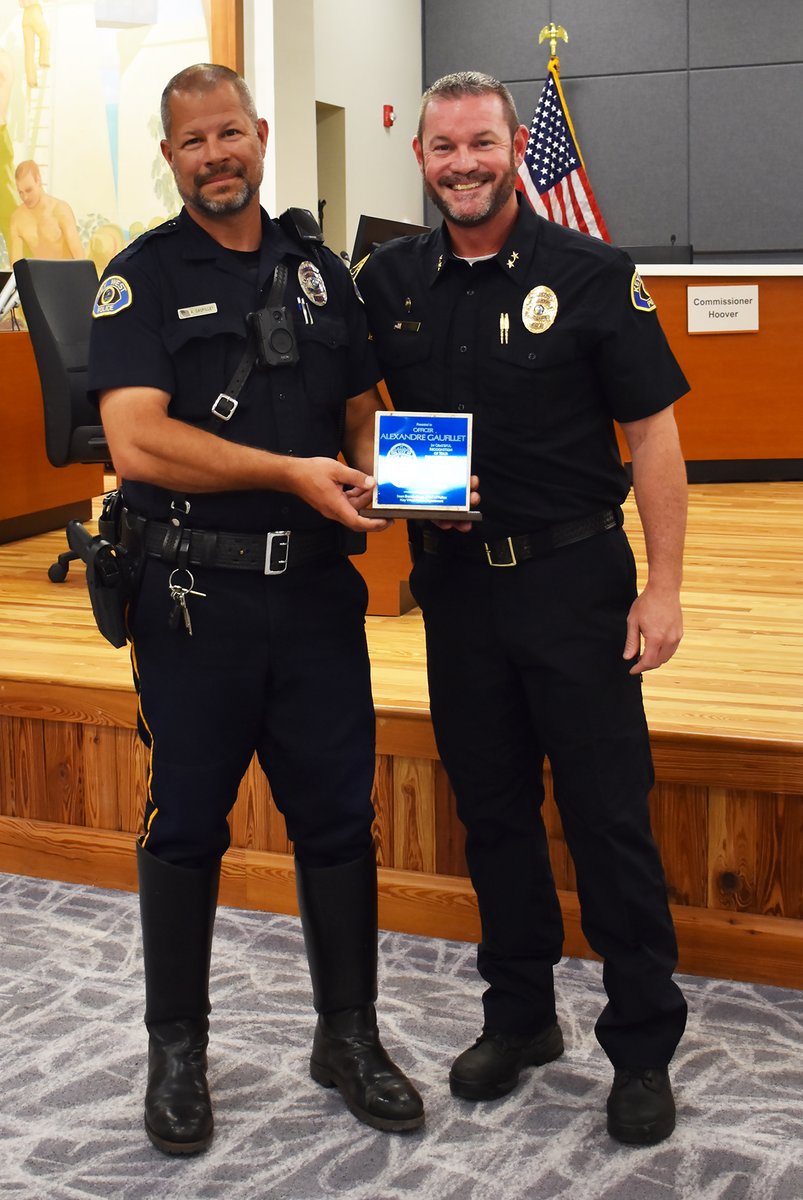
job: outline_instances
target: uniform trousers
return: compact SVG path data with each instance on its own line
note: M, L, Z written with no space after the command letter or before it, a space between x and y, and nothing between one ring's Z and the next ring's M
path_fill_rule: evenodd
M187 597L193 633L169 627L171 565L149 558L129 620L135 681L139 694L139 732L150 752L143 844L158 859L188 867L205 865L221 857L229 845L228 816L253 753L257 754L299 860L307 866L335 866L364 856L371 843L375 726L364 624L368 588L348 558L334 555L316 559L271 577L258 572L193 567L194 589L206 595ZM180 573L173 582L188 582Z
M549 757L556 802L576 871L583 932L604 963L603 976L608 1002L596 1024L595 1034L614 1066L666 1066L685 1027L686 1003L672 976L678 955L661 861L650 830L648 795L654 779L639 679L622 658L628 610L636 594L635 565L624 531L616 529L509 568L492 568L485 560L448 553L417 555L410 583L425 620L431 711L438 749L455 792L458 814L466 829L466 859L479 904L482 934L476 965L489 986L483 997L486 1029L526 1034L540 1031L556 1020L553 968L562 955L563 929L542 817L544 758Z

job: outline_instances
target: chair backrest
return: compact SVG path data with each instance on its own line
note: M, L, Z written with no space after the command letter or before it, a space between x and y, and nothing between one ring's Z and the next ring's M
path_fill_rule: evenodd
M13 266L20 301L31 338L43 395L46 450L50 461L55 467L77 462L108 462L109 453L96 408L87 400L86 389L89 342L93 305L98 287L98 276L91 260L52 260L20 259Z

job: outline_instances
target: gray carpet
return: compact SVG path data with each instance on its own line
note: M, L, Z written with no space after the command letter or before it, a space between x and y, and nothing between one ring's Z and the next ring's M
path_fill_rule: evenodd
M216 1108L216 1137L208 1153L193 1159L170 1159L151 1148L142 1129L141 1097L145 1059L136 896L0 874L0 1197L16 1200L275 1200L430 1200L800 1200L803 1196L803 992L684 977L692 1017L673 1067L679 1121L674 1138L649 1150L620 1147L606 1136L603 1113L611 1071L591 1032L602 998L599 965L568 959L557 968L560 1016L568 1048L562 1060L529 1074L518 1092L494 1104L474 1105L450 1097L446 1077L451 1058L478 1034L480 984L473 970L474 946L388 933L382 936L380 1021L386 1043L419 1086L427 1105L427 1125L411 1135L383 1135L357 1123L331 1091L312 1083L306 1064L313 1022L299 923L290 917L220 909L213 969L213 1034L209 1071Z

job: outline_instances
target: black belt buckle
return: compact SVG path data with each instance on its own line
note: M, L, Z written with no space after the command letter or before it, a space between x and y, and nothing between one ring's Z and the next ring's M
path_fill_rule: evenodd
M518 566L518 562L515 551L512 536L494 543L493 547L490 543L484 543L484 547L488 562L493 567L497 567L501 568ZM501 546L507 550L507 554L501 562L496 558L495 550Z
M287 569L289 554L290 531L272 531L267 534L264 575L276 575L284 573Z

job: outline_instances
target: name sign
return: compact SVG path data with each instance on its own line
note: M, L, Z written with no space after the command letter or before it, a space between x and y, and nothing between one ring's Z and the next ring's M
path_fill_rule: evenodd
M756 332L759 328L759 285L738 285L723 287L687 287L687 327L689 333Z
M376 415L374 468L375 486L372 508L365 515L448 518L454 516L464 520L480 520L480 513L469 511L470 493L472 413L444 414L378 411Z

